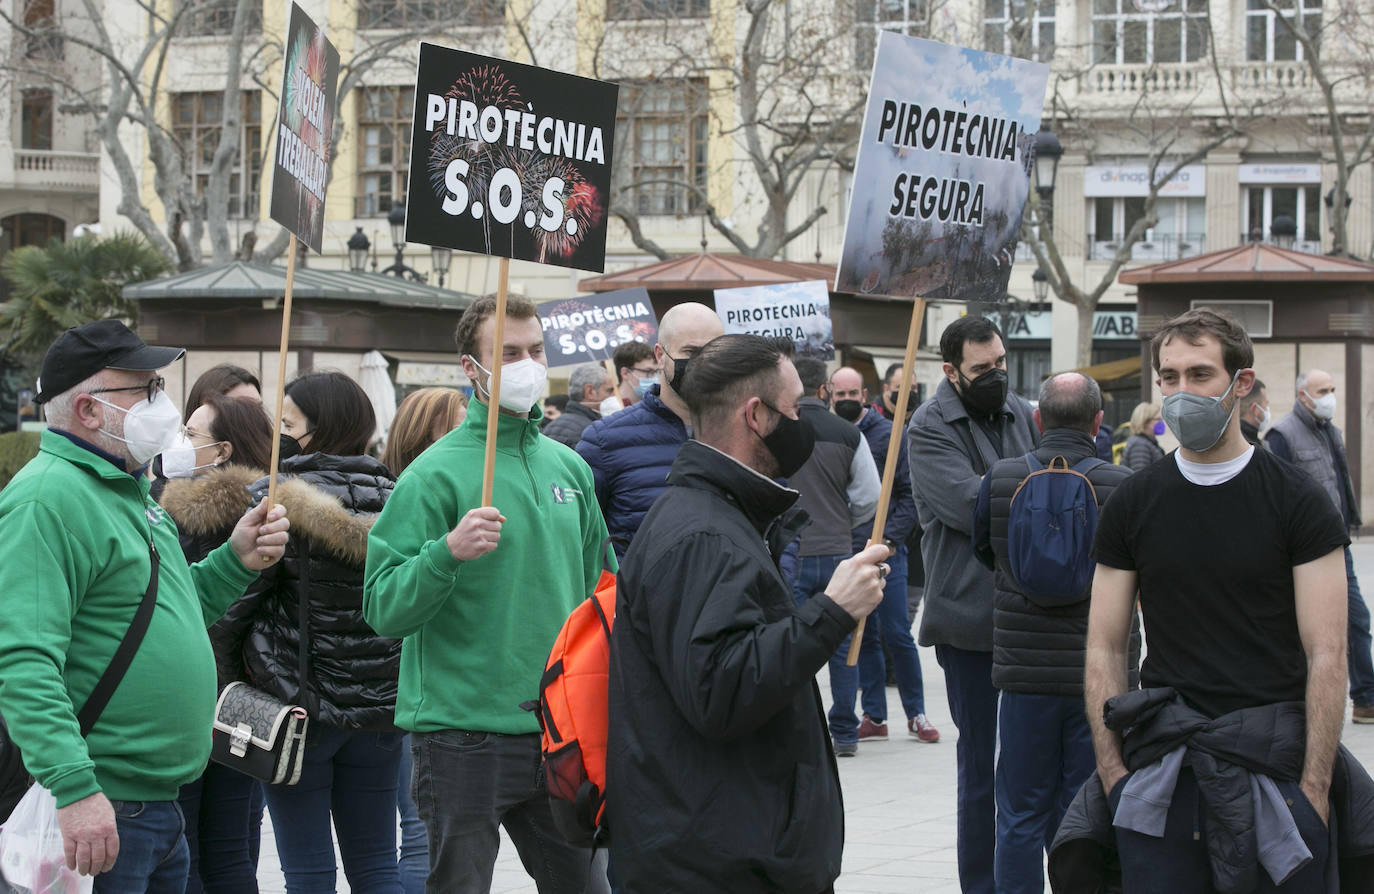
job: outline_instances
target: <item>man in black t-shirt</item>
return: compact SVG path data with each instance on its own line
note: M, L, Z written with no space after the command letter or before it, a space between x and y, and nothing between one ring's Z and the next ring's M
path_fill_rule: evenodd
M1188 705L1214 718L1242 709L1285 701L1306 702L1306 749L1299 786L1324 824L1328 816L1328 791L1343 718L1346 662L1345 653L1344 525L1325 494L1309 477L1245 441L1236 408L1254 386L1253 346L1241 326L1210 311L1198 309L1167 322L1152 341L1152 356L1164 402L1163 417L1182 446L1174 455L1125 481L1104 508L1099 523L1085 671L1085 692L1100 780L1113 805L1127 774L1119 735L1103 725L1103 704L1126 690L1128 638L1132 608L1138 589L1148 649L1140 674L1143 687L1173 687ZM1133 873L1150 872L1151 884L1161 881L1161 862L1193 872L1206 867L1205 844L1194 833L1198 795L1191 769L1179 772L1163 840L1118 830L1117 841L1128 893ZM1314 854L1325 848L1323 830L1298 823ZM1312 860L1299 887L1320 884L1323 861Z

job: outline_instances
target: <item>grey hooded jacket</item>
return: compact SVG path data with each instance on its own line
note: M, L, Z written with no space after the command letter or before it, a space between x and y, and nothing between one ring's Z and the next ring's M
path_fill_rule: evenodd
M974 421L948 379L941 381L933 397L916 409L907 431L908 454L913 493L923 536L920 546L926 574L925 603L919 635L920 645L944 644L969 651L993 651L993 574L975 559L971 537L973 513L983 475L1000 459L1023 455L1039 445L1040 436L1031 417L1032 406L1020 396L1010 392L993 423L1002 443L1000 451L981 424Z

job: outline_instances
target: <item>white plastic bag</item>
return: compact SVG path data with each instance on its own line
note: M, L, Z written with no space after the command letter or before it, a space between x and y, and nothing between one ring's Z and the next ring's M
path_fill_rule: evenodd
M34 783L20 801L0 831L0 875L11 890L31 894L92 894L94 877L80 875L67 868L54 795L41 786Z

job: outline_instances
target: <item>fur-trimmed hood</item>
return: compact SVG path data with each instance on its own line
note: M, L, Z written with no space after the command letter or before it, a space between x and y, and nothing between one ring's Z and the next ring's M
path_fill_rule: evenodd
M378 514L350 512L339 499L299 478L291 477L279 477L276 501L286 507L293 535L305 538L351 565L361 566L365 563L368 535Z
M266 475L262 471L239 465L225 465L194 478L167 480L159 500L161 505L172 517L182 533L196 537L203 537L221 534L232 529L239 519L254 503L248 488Z

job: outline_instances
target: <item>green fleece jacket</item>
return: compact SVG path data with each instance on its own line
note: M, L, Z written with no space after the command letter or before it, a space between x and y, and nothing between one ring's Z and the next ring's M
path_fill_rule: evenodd
M602 545L608 534L594 493L592 471L575 451L538 433L538 408L526 419L500 415L492 503L506 518L496 550L464 563L454 559L444 539L470 509L480 506L487 407L474 399L463 424L430 447L405 470L369 536L364 589L364 617L381 636L404 637L395 723L411 731L463 729L509 734L538 733L537 719L518 705L538 696L539 681L554 639L570 611L591 593L603 566Z
M227 544L188 569L173 520L149 497L149 483L54 431L42 434L39 454L20 471L0 496L0 709L32 775L55 795L59 808L99 791L115 800L162 801L175 799L181 785L196 778L207 764L216 687L215 665L206 630L258 575L244 568ZM109 663L142 598L150 578L150 538L161 558L157 600L150 626L132 664L90 735L83 742L76 715Z

